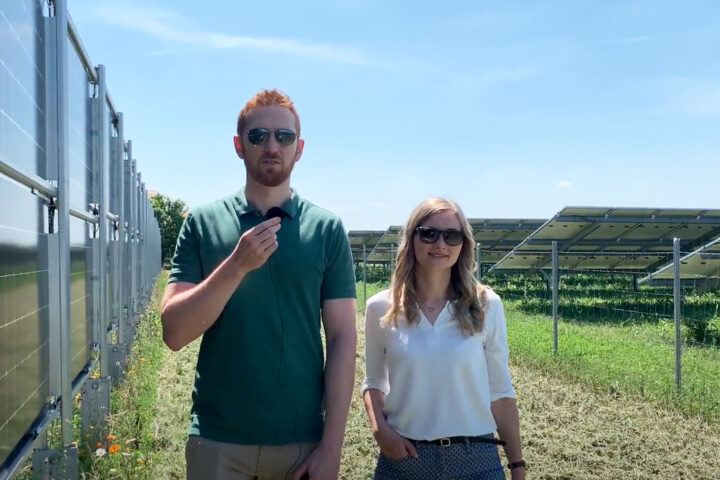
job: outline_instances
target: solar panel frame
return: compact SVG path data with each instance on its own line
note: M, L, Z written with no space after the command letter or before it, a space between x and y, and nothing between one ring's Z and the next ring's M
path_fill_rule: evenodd
M720 237L680 258L680 279L684 280L691 279L699 279L720 278ZM639 280L639 283L655 280L665 280L674 278L673 265L673 261L660 267L658 270Z
M503 258L491 267L489 271L504 272L530 271L549 267L552 261L551 250L553 241L557 241L559 257L583 254L587 256L607 255L607 262L579 260L574 264L568 259L560 261L561 268L566 270L594 268L606 270L635 272L653 270L672 252L673 237L681 238L681 247L688 249L720 235L720 210L698 209L672 209L597 207L566 207L532 233ZM624 260L617 261L618 255L624 256Z

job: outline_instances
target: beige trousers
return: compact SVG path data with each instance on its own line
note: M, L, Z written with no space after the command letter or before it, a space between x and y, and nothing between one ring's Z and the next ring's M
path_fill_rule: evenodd
M284 480L289 479L293 471L302 464L317 445L316 443L297 443L282 445L259 446L255 445L241 445L216 441L194 435L189 437L185 448L187 480Z

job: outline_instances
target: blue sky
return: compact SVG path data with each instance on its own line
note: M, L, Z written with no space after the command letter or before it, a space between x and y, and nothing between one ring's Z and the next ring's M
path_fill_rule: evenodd
M106 65L109 91L117 108L125 114L126 130L148 188L196 206L236 191L245 183L244 166L231 145L238 109L261 88L279 88L289 94L299 110L306 147L291 181L300 195L341 215L347 229L380 229L404 223L412 207L431 194L455 199L471 218L549 218L565 206L662 207L720 208L720 3L716 1L526 1L522 2L337 0L256 2L131 0L125 1L68 0L69 11L93 63Z

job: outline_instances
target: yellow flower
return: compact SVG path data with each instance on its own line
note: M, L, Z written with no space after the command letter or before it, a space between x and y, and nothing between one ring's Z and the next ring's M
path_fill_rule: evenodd
M145 463L144 459L140 458L137 461L138 464L142 464L141 465Z
M108 434L106 437L107 442L111 442L115 441L117 437L116 436L112 434Z
M108 453L112 454L116 453L120 451L120 446L117 444L111 444L108 449Z

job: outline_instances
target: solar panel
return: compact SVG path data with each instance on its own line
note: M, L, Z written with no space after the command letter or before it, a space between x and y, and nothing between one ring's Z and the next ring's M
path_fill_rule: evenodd
M363 244L365 247L365 255L368 256L372 251L385 232L381 230L358 230L348 232L348 238L350 243L353 260L357 262L363 261Z
M680 258L680 279L697 279L716 278L720 277L720 237L711 242ZM660 268L655 272L638 281L643 282L655 279L672 279L674 275L673 263L668 263Z
M381 263L388 263L391 261L392 253L391 252L392 248L397 246L402 228L401 226L392 226L382 233L382 234L368 255L367 260L368 262Z
M546 222L544 219L485 219L469 218L469 222L473 229L475 241L481 244L482 254L482 263L490 263L491 259L497 256L497 252L509 252L523 240Z
M683 249L690 250L720 235L720 210L690 209L613 208L605 207L566 207L528 236L492 267L491 271L524 271L548 268L552 261L551 252L553 240L558 242L559 266L563 269L585 269L625 271L648 271L665 262L672 251L673 238L679 238Z

